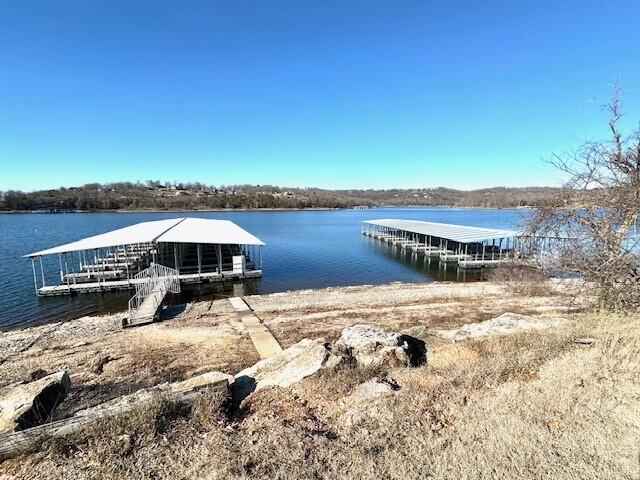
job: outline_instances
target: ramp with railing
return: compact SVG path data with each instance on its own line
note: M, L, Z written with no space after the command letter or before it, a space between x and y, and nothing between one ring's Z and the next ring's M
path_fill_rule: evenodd
M165 297L168 293L180 293L180 282L177 270L158 264L152 264L151 266L134 276L136 293L129 301L128 310L128 316L123 325L126 326L133 326L153 322L157 317L159 309Z

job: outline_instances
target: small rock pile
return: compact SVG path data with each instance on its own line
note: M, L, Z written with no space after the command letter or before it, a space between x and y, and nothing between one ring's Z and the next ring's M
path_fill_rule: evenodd
M217 372L209 372L205 384L214 383L209 376L225 378L235 401L239 403L253 392L269 386L287 387L322 370L331 370L343 362L365 368L383 365L409 367L423 365L427 359L427 347L423 341L405 334L387 331L375 325L355 325L344 329L339 340L333 345L322 339L304 339L288 348L243 370L233 377ZM65 371L49 375L42 371L37 371L28 382L17 386L0 398L0 433L16 431L43 424L51 419L55 409L66 397L71 387L69 376ZM106 354L96 358L92 364L93 373L100 375L104 367L112 358ZM362 389L388 392L391 384L365 384ZM108 407L113 402L107 402L104 407Z
M427 362L427 348L425 342L417 338L395 332L390 332L374 325L364 325L360 324L345 328L339 340L333 346L322 339L315 340L305 339L275 355L261 361L237 374L233 386L233 394L235 402L240 402L253 392L268 386L277 386L286 387L322 370L332 369L344 361L364 368L384 365L406 367L419 366Z
M335 351L345 358L350 359L362 367L373 367L383 365L414 367L424 364L427 360L427 348L425 342L412 336L396 332L387 331L377 325L358 324L344 329L339 339L335 345Z

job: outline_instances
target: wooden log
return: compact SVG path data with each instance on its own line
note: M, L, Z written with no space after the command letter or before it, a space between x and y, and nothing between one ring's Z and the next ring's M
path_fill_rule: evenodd
M82 431L94 425L99 421L112 418L152 403L155 399L160 398L170 402L179 403L187 402L207 391L227 392L233 377L219 372L208 372L185 381L170 384L166 383L147 389L142 389L136 392L78 412L70 417L21 431L0 435L0 462L19 455L37 450L46 439L60 438Z

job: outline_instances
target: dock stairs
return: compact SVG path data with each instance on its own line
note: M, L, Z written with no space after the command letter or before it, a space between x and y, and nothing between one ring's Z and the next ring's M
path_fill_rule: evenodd
M150 323L157 319L160 307L165 297L170 293L180 293L180 283L178 272L174 269L161 265L152 263L151 266L140 272L134 277L136 281L135 285L136 291L135 295L129 300L128 309L128 316L123 322L124 327L135 326Z

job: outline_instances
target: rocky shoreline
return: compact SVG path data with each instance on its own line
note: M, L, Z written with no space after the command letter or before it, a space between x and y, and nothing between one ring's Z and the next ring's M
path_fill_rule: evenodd
M613 478L628 478L635 465L638 429L632 426L637 408L637 357L640 347L637 322L630 318L575 312L579 305L564 283L552 282L526 295L502 284L398 284L296 291L244 298L255 316L276 338L282 349L261 360L239 313L227 299L173 306L164 310L162 322L121 330L119 315L95 317L0 334L0 397L4 419L21 429L39 394L51 387L59 402L44 424L0 435L0 478L221 478L334 478L346 472L354 478L406 478L411 475L466 478L478 469L477 451L502 478L522 477L531 461L549 471L567 473L566 464L594 476L606 461ZM576 461L575 444L592 453ZM619 439L614 450L608 448L611 438ZM412 469L399 473L398 465Z
M38 371L49 373L63 370L68 371L75 388L57 413L62 416L136 390L169 381L180 381L213 369L232 375L256 363L259 357L238 315L226 299L171 306L163 311L163 321L143 327L123 330L120 325L124 314L85 317L70 321L8 331L0 334L0 390L30 379ZM504 286L489 283L467 284L432 283L428 284L407 284L396 283L388 285L326 288L244 297L254 312L273 333L284 349L304 339L324 338L328 341L335 341L346 327L359 323L367 323L398 331L409 329L424 334L429 330L455 328L468 323L495 317L506 312L554 316L566 309L563 295L554 294L547 297L521 298L507 291Z

